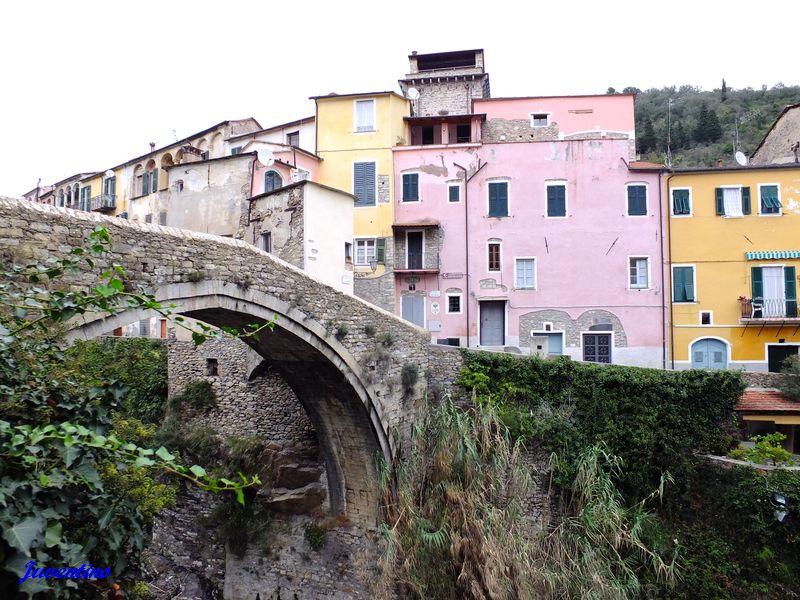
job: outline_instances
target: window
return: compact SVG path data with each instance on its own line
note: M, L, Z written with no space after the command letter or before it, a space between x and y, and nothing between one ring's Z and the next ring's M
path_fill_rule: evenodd
M632 289L645 289L649 288L649 257L629 257L629 287Z
M517 258L515 262L515 287L520 288L535 289L536 284L535 279L535 258Z
M433 126L422 126L422 145L431 145L435 143L435 135Z
M530 113L531 121L531 127L545 127L550 125L549 119L550 117L550 113Z
M640 184L631 184L627 186L627 214L630 216L647 216L647 186Z
M260 241L259 245L260 249L268 253L272 253L271 240L271 232L265 231L266 232L261 232L259 240Z
M273 170L265 172L264 181L264 193L270 192L275 190L283 186L283 181L281 175L277 172Z
M150 182L151 184L150 193L155 193L158 189L158 169L154 168L150 173Z
M566 217L566 184L547 184L547 217Z
M286 143L291 146L298 147L301 145L299 144L300 138L300 131L294 131L296 132L287 133L286 138Z
M503 181L499 182L488 182L489 205L488 216L493 217L505 217L509 215L508 206L508 182Z
M176 181L176 191L179 192L183 191L184 187L184 180L180 179Z
M82 187L80 190L80 209L87 211L91 210L91 187Z
M241 153L243 148L242 146L237 146L232 148L231 149L231 155L237 155Z
M147 224L152 223L152 215L153 214L149 213L145 215L145 223Z
M493 242L488 244L488 271L501 271L501 244L497 242Z
M751 199L749 187L724 187L715 189L715 211L717 216L734 217L740 217L751 214Z
M759 201L760 213L761 214L765 215L770 214L780 215L782 206L779 197L779 189L778 185L760 185L759 188L760 203Z
M695 275L694 266L672 266L672 284L673 302L677 303L684 302L696 302L695 285Z
M460 202L460 184L448 184L448 202L452 203L456 203Z
M402 175L402 202L414 202L419 201L419 173L407 173Z
M692 211L691 204L691 190L688 188L672 189L672 215L691 215Z
M611 333L588 333L583 335L583 360L588 362L611 363Z
M352 243L348 242L344 242L345 263L352 263L353 256L352 253Z
M700 311L700 325L713 325L713 311Z
M103 192L105 195L114 197L116 189L116 177L109 177L104 180L104 185Z
M353 193L357 198L355 207L376 206L376 162L356 162L354 165L354 176Z
M370 99L368 100L355 100L355 110L356 132L368 132L375 131L375 99Z
M377 259L376 252L376 239L361 239L355 240L356 251L355 264L362 266L369 265L369 261Z
M781 266L751 267L752 318L797 317L796 279L796 270L794 266L785 267Z
M207 376L216 377L218 376L218 359L214 358L206 358L206 372Z
M461 314L462 311L461 308L462 295L459 293L448 293L447 296L446 314Z
M143 319L139 321L139 337L150 337L150 319Z
M471 140L471 124L457 124L456 127L456 143L469 143Z

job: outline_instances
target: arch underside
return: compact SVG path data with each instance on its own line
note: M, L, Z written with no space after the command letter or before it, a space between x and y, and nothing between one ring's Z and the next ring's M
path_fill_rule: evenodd
M380 412L360 378L358 365L350 354L334 340L325 337L324 328L314 321L288 317L293 310L282 301L264 294L245 292L233 284L206 281L196 284L172 284L156 295L164 304L175 303L178 307L175 312L217 327L225 326L243 329L252 324L263 324L277 315L276 327L244 340L283 378L296 395L313 423L325 461L331 513L346 514L351 521L366 525L374 525L378 516L378 476L376 462L381 453L388 459L391 452ZM92 338L151 315L151 311L135 309L107 317L102 317L79 324L68 334L68 338Z

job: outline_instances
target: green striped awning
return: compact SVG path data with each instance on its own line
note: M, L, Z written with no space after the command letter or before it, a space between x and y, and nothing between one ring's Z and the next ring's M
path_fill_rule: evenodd
M795 259L800 258L800 250L782 250L778 251L768 251L746 252L746 260L784 259Z

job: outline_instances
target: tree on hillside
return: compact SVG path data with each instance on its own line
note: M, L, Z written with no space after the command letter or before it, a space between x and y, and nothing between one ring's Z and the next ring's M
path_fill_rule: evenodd
M654 150L656 145L656 137L652 120L649 118L645 120L642 130L642 132L637 141L638 151L643 154Z
M725 79L723 77L720 92L720 100L723 104L727 99L727 87Z
M719 141L722 135L722 129L716 113L713 109L707 112L707 117L705 125L706 137L709 142L715 142Z

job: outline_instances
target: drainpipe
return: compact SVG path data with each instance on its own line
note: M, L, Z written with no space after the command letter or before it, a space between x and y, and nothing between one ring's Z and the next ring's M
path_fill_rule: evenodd
M669 214L665 214L663 210L662 177L662 171L658 171L659 216L660 251L660 261L662 266L661 273L662 304L661 309L662 341L662 369L666 369L666 338L664 337L666 332L666 295L664 267L664 224L663 219L665 215L669 220Z
M454 166L460 169L464 172L464 194L465 216L465 266L466 288L465 292L467 332L466 338L467 348L470 347L469 341L471 328L470 317L470 287L469 264L469 249L468 188L468 183L476 174L482 170L486 163L481 164L479 158L479 167L470 177L466 168L454 162Z
M670 350L671 369L675 370L674 347L674 308L673 303L671 300L669 304L670 309L669 326ZM668 209L667 214L667 228L668 250L668 264L670 271L670 283L671 281L672 251L671 226L671 220ZM674 174L670 174L667 178L666 183L668 193L667 196L669 202L671 195L670 181ZM671 295L671 288L669 292Z

